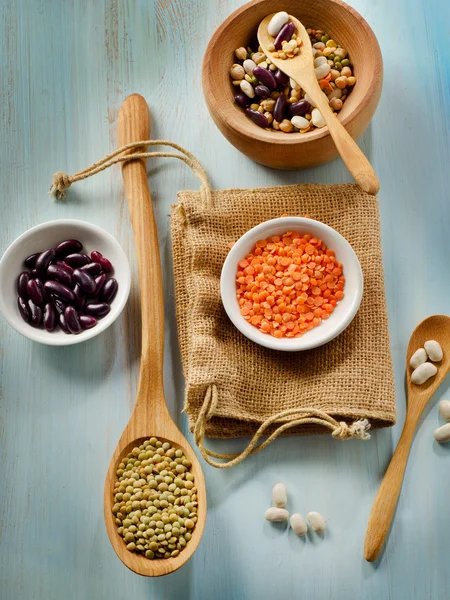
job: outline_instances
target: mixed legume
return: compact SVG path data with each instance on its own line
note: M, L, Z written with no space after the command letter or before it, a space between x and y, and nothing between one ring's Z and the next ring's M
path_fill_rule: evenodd
M80 251L84 248L79 240L65 240L53 248L32 255L25 259L24 264L29 270L21 273L17 278L18 308L23 320L35 327L43 327L50 332L55 331L59 326L65 334L77 334L96 325L98 320L110 312L110 304L114 299L118 289L118 281L114 278L106 279L113 269L112 263L97 251L93 251L90 257Z
M241 88L235 95L236 104L243 108L250 119L262 128L270 128L288 133L295 132L305 133L315 128L325 127L325 122L319 110L315 108L310 98L298 84L277 68L256 43L251 47L239 47L235 52L238 63L233 64L230 71L233 86ZM350 58L346 50L321 30L307 29L313 48L315 73L323 92L327 97L332 111L339 112L356 82ZM285 20L287 13L277 13L269 24L269 33L278 37L289 24L293 27L292 22ZM279 58L290 58L300 51L299 40L293 30L290 35L291 41L286 40L283 33L284 48L290 42L297 44L295 48L288 47L289 52L277 52L276 42L273 48ZM270 28L272 21L282 15L275 27ZM281 30L274 34L278 26L282 22Z
M343 299L345 281L342 264L336 260L334 251L326 247L325 243L309 234L300 234L296 232L288 232L280 236L278 235L257 242L253 250L239 262L236 277L237 297L242 317L263 332L278 338L287 337L299 337L329 317L339 301Z
M194 476L190 471L191 463L186 457L181 449L173 447L169 442L163 442L153 437L133 449L119 465L116 473L118 479L115 484L113 513L115 517L119 533L123 538L128 550L143 554L150 559L176 557L188 543L197 522L197 493Z

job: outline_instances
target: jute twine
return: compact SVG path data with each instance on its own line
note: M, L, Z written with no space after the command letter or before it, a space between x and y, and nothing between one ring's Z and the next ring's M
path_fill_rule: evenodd
M163 140L147 140L126 145L85 169L71 176L61 172L55 173L50 191L57 198L64 198L66 190L74 183L96 174L119 162L150 158L178 158L190 167L201 183L200 193L180 192L178 203L171 212L178 330L186 385L186 398L184 410L188 413L190 429L203 457L211 466L229 468L265 448L280 435L288 433L322 433L329 430L334 438L344 440L352 438L369 439L368 428L392 425L395 421L395 400L384 295L382 266L377 201L354 186L293 186L260 190L232 190L212 191L206 173L198 160L180 145ZM229 243L254 225L285 212L310 215L322 219L345 235L359 255L365 278L364 300L355 322L337 339L321 348L301 353L277 353L257 346L240 334L226 317L220 299L219 276ZM205 436L230 438L249 435L251 439L245 449L237 455L213 452L205 447ZM166 144L179 152L143 152L142 148ZM356 209L360 211L358 230L368 246L366 253L359 237L353 238ZM342 209L342 199L348 198L350 213Z

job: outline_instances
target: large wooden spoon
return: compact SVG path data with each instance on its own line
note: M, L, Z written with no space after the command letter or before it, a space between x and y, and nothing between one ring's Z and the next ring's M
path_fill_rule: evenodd
M442 315L434 315L422 321L414 331L409 342L406 360L406 376L408 403L404 427L398 444L380 487L371 512L365 539L364 554L366 560L371 562L377 558L379 554L390 527L395 511L401 488L410 449L419 419L424 409L450 369L450 317ZM441 363L437 363L438 369L436 376L430 379L424 385L416 385L411 382L412 369L409 365L409 361L412 355L417 349L422 347L427 340L437 340L443 349L444 355Z
M204 477L199 463L191 447L172 419L166 406L163 384L164 326L163 290L157 230L148 184L145 160L139 159L123 163L122 171L134 235L138 263L142 320L142 342L140 375L136 403L131 417L119 441L112 458L105 482L104 499L104 514L108 536L115 551L124 564L135 573L146 576L162 576L177 570L190 558L198 546L204 530L207 509ZM192 463L192 471L198 492L198 519L191 539L176 557L165 559L149 559L128 550L123 539L118 533L114 515L112 514L113 492L118 464L133 448L152 436L168 442L181 449ZM118 146L142 140L148 140L150 136L150 116L146 101L140 95L134 94L126 98L120 110L118 120ZM144 145L142 152L148 150Z
M369 194L376 194L379 189L379 181L371 165L356 143L333 112L329 105L326 97L320 87L314 69L312 48L309 36L301 22L292 16L290 18L296 28L296 32L303 42L300 48L300 53L294 57L284 60L275 58L269 48L273 43L274 38L268 34L268 25L274 14L265 17L258 27L258 40L263 51L278 68L297 82L310 97L315 105L320 111L338 150L344 162L360 187Z

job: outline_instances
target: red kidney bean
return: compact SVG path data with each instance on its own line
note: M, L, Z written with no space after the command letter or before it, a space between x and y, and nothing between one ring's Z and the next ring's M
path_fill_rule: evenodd
M19 296L23 297L24 298L28 298L27 285L30 279L30 275L26 270L19 275L17 282L17 289Z
M280 123L285 117L287 107L288 103L284 94L282 94L277 98L273 112L273 117L276 121Z
M308 101L304 100L300 101L289 105L288 110L290 117L297 116L302 116L308 113L311 109L311 105Z
M253 74L261 83L269 88L269 89L274 90L277 88L277 82L272 74L269 70L259 66L258 66L253 69Z
M26 299L23 298L19 296L18 299L18 307L20 314L22 317L24 321L29 322L31 317L29 308Z
M246 113L254 123L263 128L265 128L269 127L269 123L267 117L263 114L258 112L258 111L248 108L245 111Z
M53 261L55 257L55 250L52 248L45 251L40 254L36 261L35 268L39 276L45 276L47 268L51 261Z
M50 332L55 330L58 321L57 317L57 313L54 305L49 301L44 308L43 319L43 323L46 330Z
M236 103L240 106L244 108L248 106L250 103L250 99L246 94L242 93L237 93L234 98Z
M32 269L31 273L31 277L33 278L37 278L38 276L37 270L36 269Z
M289 41L291 38L295 30L294 24L290 20L282 27L275 40L274 43L275 50L282 50L282 41Z
M100 293L106 280L106 275L107 274L103 273L101 274L95 278L95 289L93 293L91 294L93 297L97 297Z
M111 272L113 271L113 267L112 263L99 252L97 251L92 251L91 253L91 257L92 261L100 264L105 272Z
M89 303L85 306L85 311L88 315L100 318L106 315L110 310L110 305L104 302L97 303L99 302L93 302Z
M65 301L70 303L74 302L75 298L74 294L70 288L59 282L54 280L50 280L45 282L44 287L48 292L48 293L56 295L59 298Z
M76 334L81 333L81 326L78 314L76 310L71 306L67 306L64 313L65 322L71 333Z
M80 323L83 329L88 329L94 327L97 323L97 319L95 319L95 317L87 315L80 315L79 318Z
M269 97L271 93L269 88L267 86L263 85L259 85L254 88L255 89L255 93L259 98L264 99Z
M39 279L32 279L28 281L26 288L29 297L33 302L33 303L37 305L42 305L44 298L44 289Z
M30 320L30 324L35 327L39 327L41 325L43 313L41 307L36 304L35 304L32 299L28 300L28 305L30 312L31 317Z
M118 288L118 281L114 278L110 278L104 285L100 295L100 299L104 302L111 303L116 295Z
M70 266L74 268L79 268L91 262L91 260L86 254L82 253L74 253L65 257L64 261Z
M66 322L65 316L62 312L59 316L59 324L61 328L62 331L67 334L71 334L71 332Z
M32 269L35 267L36 261L39 256L42 253L36 253L29 256L25 259L24 264L27 268Z
M57 265L62 267L65 270L72 276L74 268L70 266L70 265L63 261L57 261Z
M93 277L88 273L79 269L75 269L73 273L73 278L76 283L86 292L90 294L93 293L96 287L96 284Z
M73 291L75 298L75 306L76 306L78 310L82 310L84 306L86 301L85 294L81 287L80 287L77 283L73 289Z
M280 85L285 86L289 83L289 76L287 75L279 69L277 69L274 74L275 79Z
M64 313L65 309L67 306L67 304L55 296L53 294L51 297L51 301L52 301L56 309L59 314Z
M83 267L79 270L88 272L92 277L96 277L98 275L102 272L102 266L99 264L101 263L93 262L83 266Z
M66 240L60 243L55 247L55 251L58 258L62 258L67 256L67 255L80 252L82 248L82 243L74 239Z
M51 264L47 269L47 277L52 280L56 280L62 283L67 286L72 286L72 275L62 265L58 264Z

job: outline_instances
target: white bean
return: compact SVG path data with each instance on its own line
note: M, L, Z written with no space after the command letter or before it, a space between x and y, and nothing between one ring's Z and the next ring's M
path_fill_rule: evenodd
M289 517L289 513L286 509L282 508L274 507L270 507L265 513L265 519L272 522L280 522L287 521Z
M285 507L287 500L287 494L285 485L282 483L278 483L273 486L272 491L272 501L275 506L280 508Z
M313 48L318 50L321 51L325 49L325 44L322 42L317 42L313 44Z
M250 98L254 98L255 96L255 92L253 87L248 81L244 80L243 79L240 83L240 89Z
M294 80L291 78L289 79L290 85L290 86L293 90L297 90L300 89L300 85Z
M428 355L429 359L433 362L440 362L443 357L443 352L441 347L439 343L435 340L429 340L425 342L424 347Z
M283 26L288 22L289 17L288 12L282 11L275 14L270 21L268 27L268 32L272 37L276 37L280 31Z
M428 357L425 349L423 348L418 348L412 356L409 363L412 368L415 369L421 365L422 364L426 362Z
M321 64L317 67L315 69L316 78L319 80L322 79L327 76L331 69L330 65L327 63L323 63L325 64Z
M243 63L243 67L245 71L248 75L252 76L253 72L253 69L257 66L255 62L254 61L250 59L246 59Z
M290 517L290 525L294 532L299 536L304 536L307 532L308 528L305 520L300 514L296 513Z
M304 98L311 106L316 107L316 105L313 101L309 96L309 95L305 93Z
M335 88L328 97L329 101L334 98L340 99L342 95L342 90L339 88Z
M444 425L435 430L434 435L435 440L441 443L445 443L449 441L450 441L450 423L448 423Z
M413 384L420 385L424 383L430 378L436 375L437 369L435 365L426 361L414 370L411 376L411 380Z
M442 418L446 420L446 421L450 421L450 401L448 400L442 400L439 405L440 415L441 413Z
M325 126L326 124L321 113L320 112L317 108L314 108L311 113L311 118L313 123L316 127L321 128Z
M308 513L307 516L308 521L309 521L314 532L319 533L320 533L324 532L326 527L324 518L323 517L320 513L314 511Z
M301 116L296 116L292 117L291 122L295 127L301 130L308 128L309 128L310 124L310 122L305 118Z
M314 59L314 67L317 67L321 65L321 64L325 64L327 63L327 59L325 56L321 56Z

